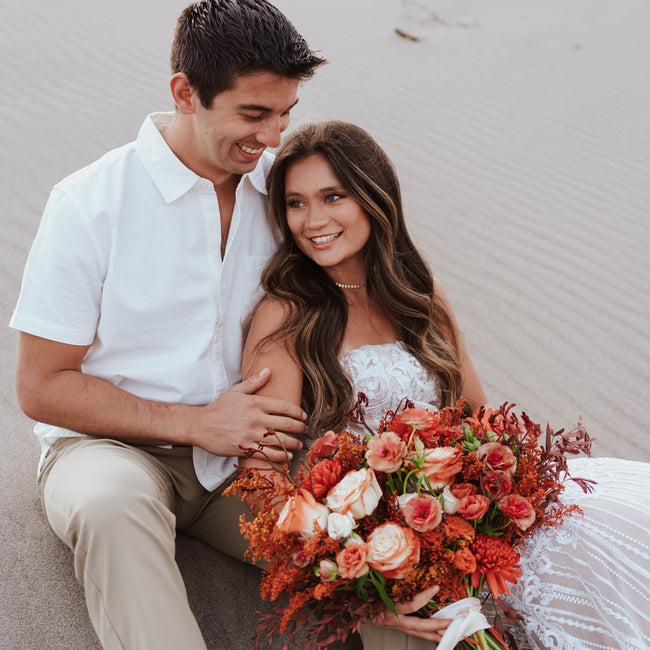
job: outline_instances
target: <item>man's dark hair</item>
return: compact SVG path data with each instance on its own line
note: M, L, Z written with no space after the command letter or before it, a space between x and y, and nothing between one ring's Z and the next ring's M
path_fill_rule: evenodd
M171 52L171 64L172 74L179 72L186 74L190 83L197 91L203 107L210 108L215 95L232 87L237 76L259 72L270 72L287 78L303 80L311 77L317 67L326 62L324 58L317 56L287 18L275 7L265 0L200 0L187 7L179 17Z

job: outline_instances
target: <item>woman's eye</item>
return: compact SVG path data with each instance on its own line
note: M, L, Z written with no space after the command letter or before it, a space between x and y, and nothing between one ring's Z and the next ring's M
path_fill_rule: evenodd
M325 202L331 203L341 199L344 198L344 194L333 193L328 195L325 198Z
M290 208L296 209L302 207L303 203L299 200L297 199L288 199L286 203L287 207Z

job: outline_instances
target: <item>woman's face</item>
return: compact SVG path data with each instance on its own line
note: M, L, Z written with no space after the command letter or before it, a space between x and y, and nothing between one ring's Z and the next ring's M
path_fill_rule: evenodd
M324 156L317 154L291 164L288 168L285 181L285 201L288 226L296 243L303 253L326 270L335 282L355 284L365 282L365 268L363 250L368 240L371 228L369 219L355 198L342 187Z

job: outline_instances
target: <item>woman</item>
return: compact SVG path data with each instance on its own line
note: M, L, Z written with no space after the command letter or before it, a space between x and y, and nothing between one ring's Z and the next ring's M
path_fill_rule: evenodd
M365 415L376 425L381 415L407 397L418 404L441 409L463 398L472 410L487 402L446 296L411 241L405 227L398 182L388 157L365 131L347 123L333 122L306 126L291 134L280 149L267 183L272 216L282 243L264 272L262 282L267 295L252 318L244 353L244 376L269 366L272 377L259 393L292 399L309 413L310 432L346 428L344 413L352 407L358 390L364 392L371 401ZM590 472L600 483L595 496L569 495L582 504L586 518L570 522L555 532L534 535L523 552L524 574L509 601L522 615L531 646L543 648L650 647L650 588L650 548L646 540L650 515L645 499L634 497L634 487L606 474L613 468L639 482L638 492L650 487L648 465L608 459L583 464L574 473L581 477ZM419 648L415 638L367 625L362 635L366 648ZM437 631L421 619L402 617L387 623L400 631L437 641Z

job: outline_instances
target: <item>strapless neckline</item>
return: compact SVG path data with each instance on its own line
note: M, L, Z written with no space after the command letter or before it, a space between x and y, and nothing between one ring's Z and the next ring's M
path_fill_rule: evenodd
M371 353L379 349L386 349L394 347L408 353L405 344L401 341L392 341L394 342L364 344L355 348L352 348L340 357L339 362L342 363L350 356L356 353Z

